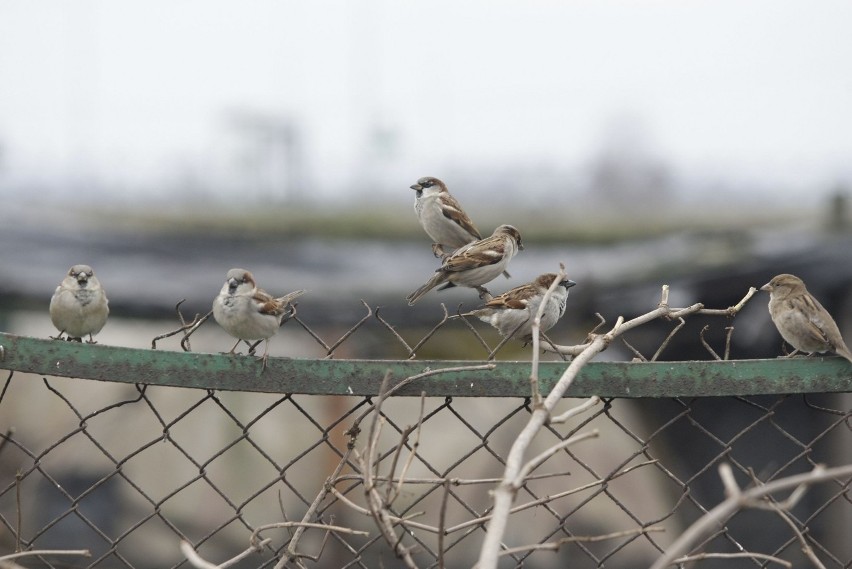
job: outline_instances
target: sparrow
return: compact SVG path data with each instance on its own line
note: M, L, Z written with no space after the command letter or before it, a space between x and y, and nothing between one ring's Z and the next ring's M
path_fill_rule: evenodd
M760 289L769 292L770 296L768 307L771 318L784 340L798 351L813 353L833 352L852 362L852 353L844 342L837 325L831 316L815 297L808 292L804 283L800 278L790 274L779 274L772 279Z
M482 285L486 284L502 273L511 259L523 246L520 234L516 228L510 225L501 225L488 237L468 244L458 249L444 260L431 279L407 297L408 305L414 305L424 294L440 284L439 291L454 286L464 286L477 289L482 299L490 294Z
M232 355L241 341L266 340L265 349L262 359L263 365L261 369L265 370L268 358L268 339L276 334L284 318L292 316L293 312L291 301L306 293L303 289L292 292L282 297L274 298L263 290L258 288L251 272L240 268L234 268L228 271L224 285L213 303L213 315L218 324L229 334L238 340L228 353Z
M532 282L514 288L490 300L477 309L461 316L474 316L494 327L504 337L515 336L525 344L532 342L532 327L534 319L547 291L558 276L550 272L539 276ZM540 331L544 332L552 328L564 314L570 288L577 284L567 278L560 281L549 297L541 318Z
M60 332L54 339L62 339L62 335L66 334L66 339L81 342L84 336L89 335L88 343L96 343L93 338L105 325L109 312L107 296L90 265L73 265L65 277L56 289L51 299L49 309L51 321Z
M414 184L409 187L416 192L414 208L420 223L427 234L433 241L432 247L433 253L436 257L445 258L459 248L469 243L482 239L482 235L462 208L458 201L450 194L444 182L436 178L428 176L421 178ZM510 278L509 273L504 271L504 277Z
M427 176L421 178L414 184L409 187L416 192L414 207L420 223L424 230L433 241L433 252L438 257L448 254L469 243L482 239L482 235L462 208L459 203L449 192L446 185L439 179Z

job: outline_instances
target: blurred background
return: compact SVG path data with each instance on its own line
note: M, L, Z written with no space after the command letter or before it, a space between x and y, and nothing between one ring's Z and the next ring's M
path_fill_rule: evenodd
M146 345L122 334L122 316L136 326L174 316L174 304L184 297L186 313L206 312L231 266L252 269L261 286L276 294L307 287L300 314L314 326L352 324L363 312L358 300L385 307L395 325L430 326L440 315L439 303L470 308L480 302L471 291L432 293L411 310L402 299L438 267L413 213L411 183L428 174L443 179L485 235L502 222L518 226L528 246L509 267L514 278L491 283L495 295L564 264L575 282L570 307L576 334L563 324L553 332L562 343L580 340L598 311L608 318L653 308L662 282L672 283L674 299L726 306L777 272L798 272L832 310L845 310L849 278L846 205L852 176L852 78L846 71L852 51L852 4L840 1L600 1L507 3L281 2L30 2L13 0L0 4L0 229L3 244L0 271L0 313L4 330L52 334L46 310L51 292L72 263L92 264L110 296L113 317L100 336L103 343ZM738 356L776 353L779 338L746 347ZM761 306L752 336L774 334ZM228 341L210 325L215 350Z
M101 344L149 347L154 336L178 327L174 306L182 298L184 315L206 314L230 267L250 268L261 286L275 295L305 287L298 316L330 344L365 315L364 300L413 345L442 318L441 302L452 312L480 304L471 290L431 292L412 308L403 300L439 266L413 212L412 182L425 175L442 178L484 235L503 222L518 226L527 247L510 264L511 279L498 278L488 286L495 295L564 265L573 281L567 315L549 334L558 344L580 343L601 315L610 322L654 309L663 283L671 285L671 305L730 306L780 272L802 276L852 340L852 236L848 201L852 187L852 33L852 3L839 0L730 0L433 1L426 3L380 1L56 1L3 0L0 14L0 331L44 337L55 334L46 309L53 290L73 263L92 264L110 298L111 318L97 339ZM761 292L735 320L731 358L774 357L783 352ZM42 385L18 373L0 426L14 425L25 442L59 436L32 407ZM694 317L659 356L664 360L710 359L697 334L706 325L708 343L723 353L726 319ZM407 355L377 322L366 326L335 352L335 357L396 358ZM482 358L486 354L457 320L417 351L420 358ZM271 356L322 357L326 352L294 323L270 342ZM627 335L634 349L650 358L674 324L661 321ZM232 340L210 320L193 337L193 350L215 352L229 350ZM708 397L706 425L726 426L743 413L725 400ZM641 424L661 414L653 412L671 401L621 402ZM282 440L279 421L266 431L286 457L306 433ZM74 394L95 400L108 390L98 382L73 382ZM754 453L769 446L763 439L745 448L756 470L779 459ZM492 413L493 401L463 400L471 418ZM611 346L599 359L629 360L636 354L622 344ZM703 467L707 460L688 456L689 442L668 455ZM227 427L210 423L190 434L205 441ZM57 472L84 474L91 464L70 459ZM312 399L332 419L340 416L332 397ZM529 358L529 351L514 343L498 357ZM179 407L199 395L190 391L163 397ZM811 431L820 426L791 411L789 420ZM715 476L700 492L721 496ZM498 335L485 324L474 324L495 345ZM251 394L237 393L233 401L256 407ZM831 405L848 410L848 397L826 398ZM22 463L5 460L10 480ZM174 338L160 342L160 349L180 349Z

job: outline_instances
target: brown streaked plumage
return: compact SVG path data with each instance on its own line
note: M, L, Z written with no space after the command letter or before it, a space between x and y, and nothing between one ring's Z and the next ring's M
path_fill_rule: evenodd
M532 325L536 314L547 291L558 275L551 273L541 275L531 282L514 288L486 302L483 306L464 315L474 316L496 328L503 337L512 335L524 343L532 342ZM574 281L564 278L550 295L546 306L542 314L540 325L541 332L545 332L554 326L564 314L569 293L568 289L576 285Z
M235 268L228 271L224 285L213 303L213 316L223 329L238 340L229 352L232 355L241 341L265 340L265 350L262 358L264 370L268 359L268 340L276 333L291 306L291 302L307 291L298 290L281 297L274 298L263 290L258 288L251 272L244 269Z
M813 295L809 293L803 281L792 274L781 274L774 277L760 289L770 293L769 312L773 322L781 335L795 350L808 353L819 353L830 352L835 353L852 362L852 354L842 338L838 326L828 312Z
M464 286L478 289L482 298L489 292L482 286L501 274L511 259L523 246L520 234L517 229L510 225L500 225L491 236L464 246L445 259L442 265L430 280L407 297L409 305L413 305L420 298L434 287L441 285L440 290L454 286Z
M478 240L482 240L482 235L454 196L450 194L446 184L439 179L431 176L421 177L415 184L409 187L416 192L414 208L420 223L427 235L433 240L432 249L435 256L445 258L461 247ZM510 279L509 273L504 271L504 276Z

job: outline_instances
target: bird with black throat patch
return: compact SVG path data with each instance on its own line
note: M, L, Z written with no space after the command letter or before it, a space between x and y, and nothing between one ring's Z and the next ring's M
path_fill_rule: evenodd
M61 339L64 333L67 340L81 342L83 337L88 336L88 343L96 343L92 337L99 333L106 323L109 313L108 300L105 292L90 265L79 264L71 267L55 291L50 302L49 311L52 323L60 332L54 339Z
M483 285L491 281L503 272L512 258L523 248L521 236L517 229L510 225L501 225L488 237L463 246L446 258L430 280L407 297L409 305L415 304L419 299L433 288L439 286L438 291L455 286L463 286L477 289L482 299L487 299L491 295Z
M482 236L454 196L450 194L446 184L438 178L427 176L421 178L414 184L409 187L416 192L414 206L419 221L424 230L433 241L432 249L434 254L439 257L451 254L457 249L474 241L481 240Z
M799 352L804 352L809 354L830 352L839 355L852 363L852 354L843 339L836 323L832 317L816 298L808 291L804 283L800 278L790 274L779 274L772 279L760 289L769 292L770 296L768 307L771 318L783 339L795 349L791 356Z
M294 313L292 301L304 294L306 290L297 290L281 297L275 298L258 287L251 272L240 268L234 268L228 271L225 282L213 303L213 315L218 324L237 341L228 353L233 355L240 342L265 341L265 349L262 358L262 371L267 368L269 338L276 334L285 318L289 319Z

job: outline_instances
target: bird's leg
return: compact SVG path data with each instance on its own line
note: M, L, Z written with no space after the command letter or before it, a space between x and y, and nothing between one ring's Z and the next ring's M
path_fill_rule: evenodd
M799 354L799 350L798 349L794 349L793 351L789 353L784 356L786 358L791 358L795 357Z
M442 244L438 243L433 243L432 246L433 255L438 258L442 258L442 260L445 256L445 255Z
M237 341L228 353L228 354L233 355L235 354L235 351L238 346L242 340L240 340L238 339Z
M263 340L258 340L253 344L248 341L245 341L249 349L248 350L248 354L253 356L257 347Z
M479 298L486 302L490 301L494 296L484 287L480 285L480 286L473 287L479 292Z
M49 336L50 339L57 340L63 340L63 337L62 337L65 332L66 331L62 330L55 336Z
M265 348L264 353L261 359L262 360L262 364L261 373L265 372L266 368L267 368L268 358L268 346L269 342L268 337L265 341Z
M92 334L89 334L89 339L85 342L88 344L95 344L98 342L94 340Z

